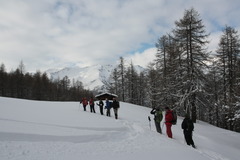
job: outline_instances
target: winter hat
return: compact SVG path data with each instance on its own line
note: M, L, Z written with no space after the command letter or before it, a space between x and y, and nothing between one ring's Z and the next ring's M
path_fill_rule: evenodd
M190 118L189 114L186 113L185 116L185 118Z
M169 110L169 107L165 107L166 110Z

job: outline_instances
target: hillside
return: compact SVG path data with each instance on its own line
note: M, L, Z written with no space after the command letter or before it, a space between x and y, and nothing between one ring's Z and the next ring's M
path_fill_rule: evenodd
M185 144L182 131L180 127L182 118L178 117L178 124L173 127L173 139L169 139L165 134L165 126L163 129L164 135L157 134L152 121L150 130L148 119L150 109L143 107L121 102L121 107L119 111L119 120L116 120L112 117L101 116L96 106L96 114L88 112L84 112L81 106L76 102L44 102L5 98L0 97L0 160L8 160L80 160L124 160L166 159L193 160L238 160L240 156L239 148L240 146L240 134L218 128L200 121L195 124L194 139L197 149L190 147Z

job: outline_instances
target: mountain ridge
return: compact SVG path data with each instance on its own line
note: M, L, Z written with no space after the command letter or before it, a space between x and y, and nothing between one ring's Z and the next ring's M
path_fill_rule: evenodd
M103 65L98 64L96 65L89 66L83 67L77 66L77 65L65 67L61 69L56 69L52 68L45 71L50 78L51 79L53 80L62 79L66 76L72 81L77 81L77 80L82 82L85 89L96 90L98 90L104 86L103 82L106 81L108 81L111 74L115 67L116 69L117 65L113 65L109 64ZM134 66L134 67L138 73L146 69L138 65Z
M76 65L77 66L65 67L61 69L48 69L46 72L51 79L55 80L59 79L63 79L66 75L71 81L75 80L76 81L80 81L82 82L85 89L88 89L93 90L102 86L104 86L103 85L102 81L108 79L112 70L115 67L112 65L96 65L84 67L80 67Z

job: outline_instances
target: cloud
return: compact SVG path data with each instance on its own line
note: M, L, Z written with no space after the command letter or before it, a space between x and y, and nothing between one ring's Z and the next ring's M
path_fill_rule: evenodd
M239 12L240 2L237 0L228 1L224 0L214 0L210 1L206 0L199 1L195 0L170 0L166 1L158 0L100 0L50 0L52 1L44 0L38 1L24 0L20 1L16 0L0 1L0 62L4 63L8 69L15 69L22 60L26 66L26 69L32 71L39 69L43 71L50 68L60 68L70 64L78 63L82 66L87 66L97 64L103 64L114 63L118 60L120 56L133 59L134 63L145 65L147 61L154 58L153 48L151 47L142 52L142 44L148 44L152 46L156 43L157 39L164 34L171 32L174 27L174 21L178 20L183 17L184 10L193 7L198 11L206 27L207 33L214 33L211 37L213 42L209 48L213 49L217 43L216 36L224 28L225 24L235 27L239 27L240 22L236 21Z
M129 63L130 65L131 61L134 65L139 65L143 67L147 67L149 64L150 63L154 60L152 59L155 59L155 56L157 52L157 49L155 48L149 48L147 49L142 52L136 52L133 54L126 57L125 56L127 63Z

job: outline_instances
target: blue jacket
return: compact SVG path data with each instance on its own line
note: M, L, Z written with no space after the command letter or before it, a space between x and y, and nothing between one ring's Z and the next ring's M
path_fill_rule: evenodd
M105 108L107 109L111 109L111 102L108 101L110 100L106 100L106 104Z

